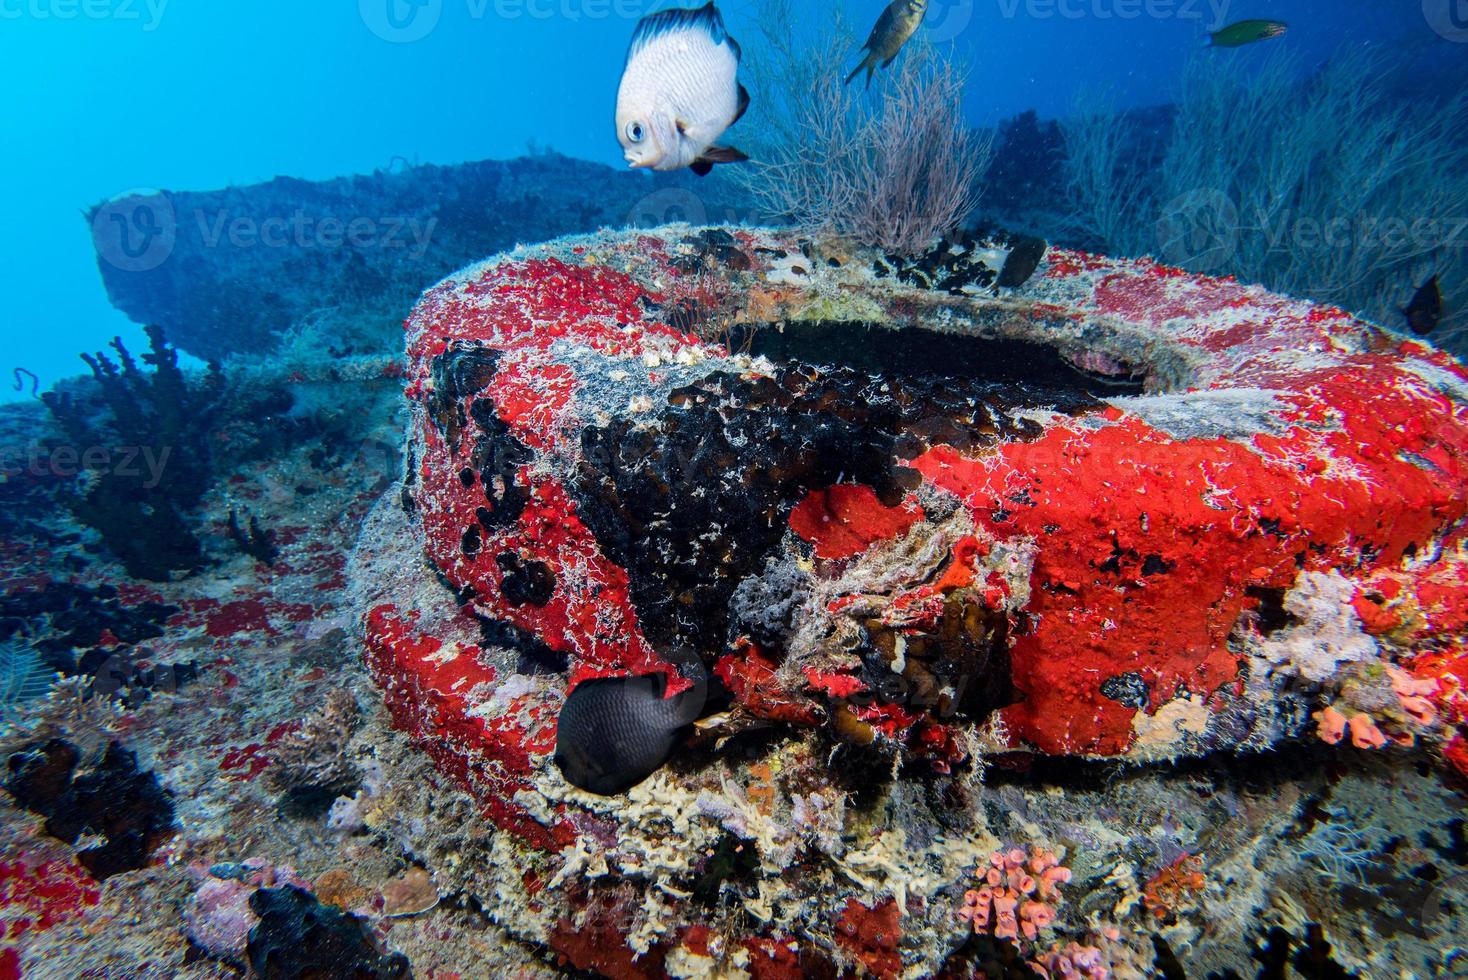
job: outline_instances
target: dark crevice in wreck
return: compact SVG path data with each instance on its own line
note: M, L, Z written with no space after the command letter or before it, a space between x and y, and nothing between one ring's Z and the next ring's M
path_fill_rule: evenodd
M578 511L608 556L630 573L633 599L649 639L657 645L684 643L707 651L723 649L730 636L730 601L739 584L759 573L784 536L791 511L807 494L842 482L869 485L884 506L896 506L917 484L916 474L900 463L939 445L965 452L1038 435L1041 429L1018 411L1032 408L1080 415L1101 408L1085 376L1043 343L989 340L922 330L893 331L867 325L830 323L735 331L730 347L746 346L777 361L773 378L716 373L671 393L668 406L653 422L620 420L584 428L577 484Z
M1266 791L1288 782L1315 777L1322 778L1344 765L1339 753L1322 741L1302 740L1281 743L1271 750L1243 753L1222 750L1206 754L1168 760L1165 767L1168 781L1186 780L1201 775L1211 775L1246 790ZM1147 779L1157 771L1157 764L1070 756L1044 756L1022 752L987 757L984 781L987 787L1018 786L1030 787L1043 786L1083 792L1133 779Z
M1143 392L1143 383L1130 379L1101 380L1069 363L1056 348L1037 341L981 337L946 331L915 328L897 329L873 323L829 321L797 321L774 324L734 325L727 340L731 350L741 350L779 362L844 367L882 379L903 382L950 380L963 385L1004 385L1034 393L1020 403L1052 396L1068 402L1080 393L1095 398Z

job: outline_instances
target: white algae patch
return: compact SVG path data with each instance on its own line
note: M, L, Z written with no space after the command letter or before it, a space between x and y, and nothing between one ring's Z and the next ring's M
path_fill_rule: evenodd
M1278 433L1288 428L1277 415L1282 406L1275 391L1252 389L1217 389L1185 393L1111 398L1110 403L1141 418L1150 425L1179 440L1228 438L1243 439L1265 432Z
M1278 632L1260 645L1260 651L1274 666L1317 684L1324 683L1337 675L1344 664L1377 660L1378 650L1376 641L1364 631L1351 602L1355 594L1355 585L1336 571L1302 573L1293 589L1284 598L1284 611L1296 621Z

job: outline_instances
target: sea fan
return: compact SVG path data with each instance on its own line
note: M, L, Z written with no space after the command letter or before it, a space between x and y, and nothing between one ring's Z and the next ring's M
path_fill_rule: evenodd
M1366 871L1379 858L1362 831L1351 825L1349 815L1327 809L1328 819L1318 824L1302 843L1300 854L1318 866L1327 877L1339 884L1365 885L1367 881Z
M50 690L55 680L55 673L48 668L33 648L23 643L7 642L0 645L0 723L12 722L21 707L27 703L45 696Z

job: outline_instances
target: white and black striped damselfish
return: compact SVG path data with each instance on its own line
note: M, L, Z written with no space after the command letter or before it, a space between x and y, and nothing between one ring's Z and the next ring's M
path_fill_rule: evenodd
M738 150L714 144L746 111L750 97L736 78L742 54L738 43L729 36L716 6L711 2L701 8L668 10L642 18L632 39L618 94L615 125L630 167L667 171L688 167L705 176L714 164L738 162L748 158Z

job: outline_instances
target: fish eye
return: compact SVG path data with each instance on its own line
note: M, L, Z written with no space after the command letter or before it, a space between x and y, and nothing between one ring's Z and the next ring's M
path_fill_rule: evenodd
M629 140L634 143L640 143L644 138L644 129L641 123L635 121L629 123L626 128L626 134Z

